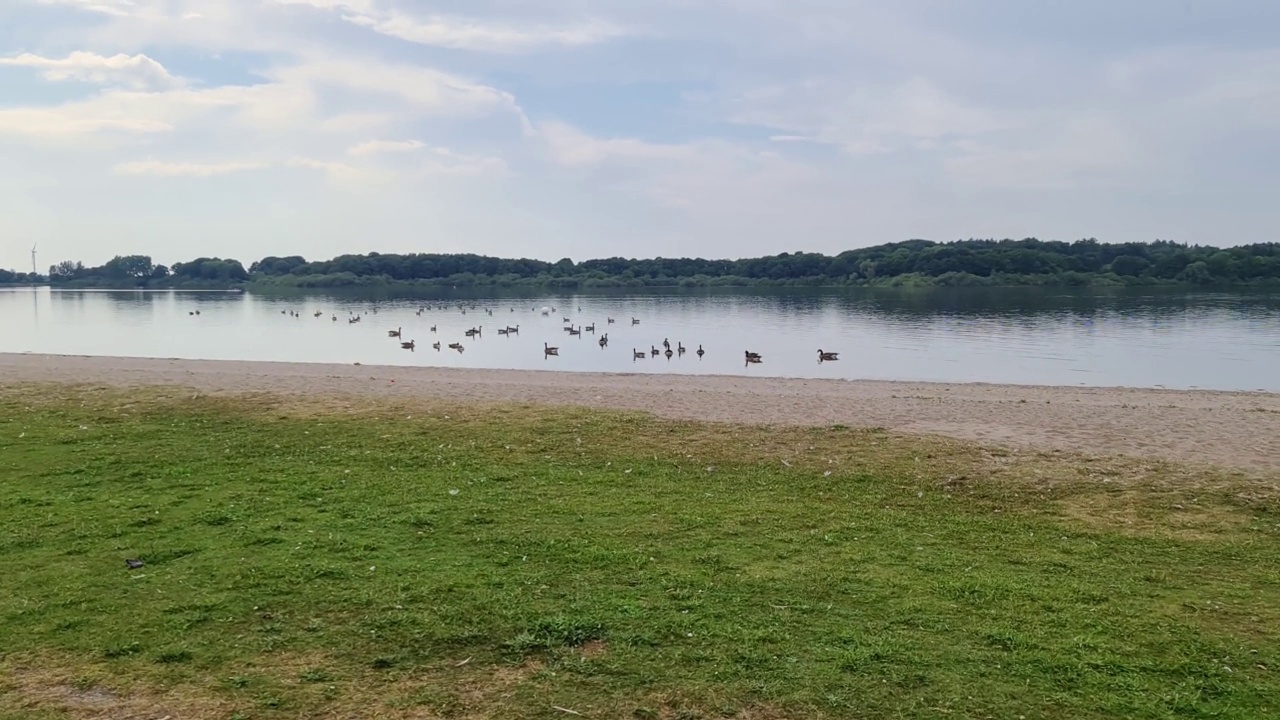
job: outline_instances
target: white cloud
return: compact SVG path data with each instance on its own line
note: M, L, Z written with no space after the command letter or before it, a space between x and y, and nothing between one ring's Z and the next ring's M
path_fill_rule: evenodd
M496 53L521 53L554 46L572 47L598 44L625 35L623 29L610 22L596 20L558 25L537 24L519 25L490 22L454 16L434 15L421 18L396 9L382 10L375 3L362 0L275 0L282 5L304 5L327 11L339 11L343 20L372 30L383 35L414 43L456 49Z
M175 87L181 82L169 73L161 64L143 54L132 55L120 54L109 57L90 52L76 51L64 58L49 58L27 53L12 57L0 57L0 66L24 67L39 70L44 78L53 81L73 80L104 85L120 86L138 89Z
M0 135L7 134L45 138L64 138L104 132L134 134L159 133L168 132L174 129L172 125L160 119L136 116L116 108L95 108L92 103L80 103L49 108L26 108L0 109Z
M686 145L652 143L633 138L600 138L592 136L564 123L552 121L540 124L537 128L538 135L544 140L552 161L565 166L590 166L613 162L659 162L686 161L693 157L692 149Z
M366 186L386 181L390 179L389 175L370 168L364 168L337 161L332 161L306 157L293 157L284 163L284 167L317 171L323 173L332 181L350 187Z
M833 80L812 80L793 85L764 87L743 92L727 104L726 112L730 122L787 131L770 136L774 142L810 141L835 145L852 154L883 153L905 148L927 146L942 140L972 137L1012 127L1016 119L961 100L942 90L926 78L916 77L893 86L852 86Z
M429 175L484 175L505 174L508 169L506 162L499 157L460 153L444 148L429 148L424 164L420 167L422 172Z
M1194 4L1175 13L1108 10L1102 0L1082 0L1031 15L1009 16L1006 0L888 3L865 0L654 0L434 0L0 0L0 83L25 75L0 93L0 188L17 188L5 232L66 238L67 255L97 262L109 251L175 255L328 253L419 248L424 228L442 248L520 254L532 242L541 256L613 254L634 246L655 254L739 255L799 249L833 250L900 238L1020 234L1228 242L1237 237L1268 237L1280 217L1264 191L1275 184L1273 128L1280 119L1280 43L1263 31L1280 7L1262 0ZM165 182L233 173L234 183ZM8 256L0 243L0 267L21 262Z
M225 86L203 89L183 89L155 92L124 90L110 90L86 99L50 106L22 107L0 110L0 133L63 138L101 133L165 133L189 127L191 123L223 111L232 112L225 119L233 125L257 129L276 129L295 125L309 113L312 99L306 88L266 83L252 86Z
M380 153L401 153L412 152L424 149L426 144L418 140L394 141L370 140L348 148L347 153L351 155L368 155Z
M39 4L48 5L65 6L96 13L115 16L127 16L133 14L137 9L136 4L130 0L38 0Z
M1017 146L992 146L975 143L960 143L961 154L943 161L944 169L964 187L983 189L997 188L1020 192L1083 187L1115 187L1124 181L1132 181L1131 173L1143 164L1140 143L1134 136L1103 116L1072 118L1046 137L1037 136Z
M438 116L471 117L505 112L516 115L525 126L528 122L513 95L488 85L470 80L461 76L427 67L353 59L332 59L315 57L291 66L269 70L266 75L280 83L309 87L334 87L391 98L409 104L409 112Z
M128 175L170 177L197 177L201 178L267 168L270 164L259 162L180 163L153 161L148 160L123 163L114 166L115 174Z

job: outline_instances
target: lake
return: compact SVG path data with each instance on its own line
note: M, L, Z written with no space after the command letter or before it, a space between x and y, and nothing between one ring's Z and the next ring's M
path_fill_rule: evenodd
M414 296L332 294L278 295L179 292L75 291L21 288L0 290L0 352L580 371L702 374L1280 391L1280 291L1198 292L1167 288L1065 289L1024 288L769 290L717 289L549 294L474 292ZM670 358L647 354L665 339L690 351ZM596 332L573 337L563 330L566 317L576 326L596 325ZM387 332L398 328L418 346L406 351ZM818 362L818 349L840 353L837 362ZM764 362L747 365L744 351L760 352ZM560 348L558 357L543 354L544 342ZM519 326L519 334L498 334L506 326ZM463 336L472 326L482 329L477 338ZM464 344L462 353L446 349L453 341ZM647 351L644 359L633 358L632 350ZM608 347L597 343L608 332Z

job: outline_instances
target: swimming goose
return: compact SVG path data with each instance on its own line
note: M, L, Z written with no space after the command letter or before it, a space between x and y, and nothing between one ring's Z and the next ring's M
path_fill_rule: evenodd
M552 347L544 341L544 355L558 355L559 347Z
M401 338L401 329L397 328L396 330L392 331L388 331L388 336L395 338Z
M818 353L819 357L819 361L834 361L838 360L838 353L832 352L825 352L819 348Z

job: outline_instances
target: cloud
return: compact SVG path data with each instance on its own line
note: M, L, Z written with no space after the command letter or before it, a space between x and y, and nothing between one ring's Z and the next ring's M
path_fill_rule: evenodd
M159 63L144 54L131 55L119 54L109 57L90 52L76 51L61 59L44 57L28 53L6 58L0 56L0 66L24 67L39 70L44 78L51 81L65 81L72 80L97 84L141 89L175 87L182 83L173 76Z
M8 134L44 138L63 138L102 133L144 134L169 132L173 129L172 125L160 119L136 116L115 108L95 108L92 103L79 103L51 108L28 108L0 109L0 135Z
M306 88L264 83L244 86L231 85L200 89L187 88L164 91L109 90L85 99L49 106L22 107L0 110L0 133L50 138L68 138L106 133L115 135L126 134L168 133L191 127L191 123L229 112L223 119L230 124L262 130L291 126L308 114L312 99Z
M38 0L39 4L45 5L66 6L90 12L115 16L128 16L137 11L135 3L130 0Z
M600 20L558 25L533 24L522 26L482 21L454 16L435 15L419 17L397 10L381 10L373 2L350 0L275 0L283 5L305 5L322 10L340 12L343 20L383 35L413 43L455 49L495 53L523 53L550 47L569 47L593 45L623 36L625 32L615 24Z
M1266 0L1196 4L1161 14L1159 0L1134 0L1121 11L1103 0L1084 0L1010 14L1008 0L884 3L867 0L654 0L435 0L0 0L0 186L15 200L2 216L7 234L65 237L66 256L97 262L117 252L245 255L417 249L425 227L439 248L506 254L536 247L539 256L609 255L639 247L646 253L726 256L801 249L829 251L905 238L1021 235L1222 242L1270 236L1280 217L1266 191L1279 177L1269 158L1280 150L1280 41L1266 32L1280 17L1280 5ZM0 243L0 267L23 261L11 258Z
M335 59L312 57L294 65L272 69L263 73L278 83L315 88L340 88L395 99L407 105L406 112L435 116L474 117L502 113L513 114L526 128L529 123L513 95L492 86L433 68L371 60Z
M121 175L172 177L194 177L203 178L265 168L269 167L269 163L255 162L186 163L151 161L122 162L114 167L115 173Z
M563 122L549 121L537 126L537 133L545 143L550 157L555 163L565 166L591 166L612 163L657 162L687 161L693 157L692 149L686 145L653 143L634 138L601 138L593 136Z
M401 153L412 152L424 149L426 145L418 140L396 141L389 141L371 140L348 148L347 153L351 155L369 155L379 153Z
M811 80L796 85L759 87L742 93L725 103L726 118L733 123L784 131L770 136L774 142L810 141L834 145L851 154L883 153L908 148L917 148L948 139L970 138L1013 127L1018 119L960 99L938 87L926 78L914 77L892 86L849 86L831 79Z

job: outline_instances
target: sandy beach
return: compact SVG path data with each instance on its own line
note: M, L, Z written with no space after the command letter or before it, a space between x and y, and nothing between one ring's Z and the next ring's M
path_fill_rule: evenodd
M1280 394L1138 389L752 378L724 376L689 376L452 369L255 362L0 354L0 383L56 382L118 387L165 385L187 387L206 393L270 392L296 394L420 397L491 404L509 402L638 410L673 418L758 424L845 425L941 435L993 445L1107 455L1122 455L1215 465L1262 473L1280 472Z

